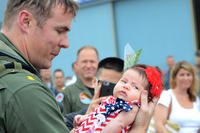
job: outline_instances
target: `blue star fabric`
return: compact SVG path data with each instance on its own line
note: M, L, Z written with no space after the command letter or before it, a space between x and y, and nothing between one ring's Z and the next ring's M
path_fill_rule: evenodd
M125 101L122 99L118 98L115 100L115 104L111 103L113 104L106 103L108 104L105 104L105 108L106 112L105 113L101 113L95 114L95 115L97 119L97 125L100 125L105 122L108 116L112 113L118 110L118 113L124 110L125 111L127 112L133 109L131 105L130 105ZM138 106L140 109L140 105L137 101L133 101L132 104L134 104Z
M131 110L132 110L132 106L128 105L125 101L119 98L117 98L115 104L107 104L105 105L106 113L104 115L107 117L112 113L119 109L121 109L121 112L123 110L127 112Z

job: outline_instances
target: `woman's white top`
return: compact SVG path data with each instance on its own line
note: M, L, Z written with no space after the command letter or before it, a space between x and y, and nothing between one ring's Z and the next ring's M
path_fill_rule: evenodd
M172 99L172 105L171 112L169 117L169 121L170 120L180 125L180 129L179 133L197 133L197 132L200 127L200 103L199 98L194 102L193 103L193 107L191 108L185 108L180 105L175 96L172 90L173 89L168 89L170 90L164 90L161 94L160 98L158 102L158 104L161 104L169 108ZM162 115L161 113L160 115Z

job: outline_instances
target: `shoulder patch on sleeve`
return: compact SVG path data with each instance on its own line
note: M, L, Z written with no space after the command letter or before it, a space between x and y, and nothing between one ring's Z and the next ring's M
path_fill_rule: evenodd
M64 98L64 94L62 93L58 93L56 97L56 101L60 103L62 102Z

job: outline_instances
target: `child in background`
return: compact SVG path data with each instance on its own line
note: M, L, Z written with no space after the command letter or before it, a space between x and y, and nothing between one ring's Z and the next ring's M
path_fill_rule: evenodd
M109 132L128 132L129 129L131 124L133 123L134 119L128 118L128 115L126 118L126 114L128 114L128 111L133 110L132 105L136 105L140 108L140 101L139 101L141 93L144 89L148 91L148 100L150 101L155 97L159 97L161 93L162 89L162 84L161 75L160 71L156 68L151 66L146 65L138 64L126 70L125 71L122 77L118 82L114 88L113 95L108 97L104 100L101 102L100 106L96 108L94 112L91 113L81 117L76 117L75 122L80 125L76 127L74 131L76 133L90 133L95 132L95 133L104 131L104 129L109 130ZM110 124L116 125L118 126L107 126ZM119 117L122 113L123 117ZM110 129L105 129L108 128Z

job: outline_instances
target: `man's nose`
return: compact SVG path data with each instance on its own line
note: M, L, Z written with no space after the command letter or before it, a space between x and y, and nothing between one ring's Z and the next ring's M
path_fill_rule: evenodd
M65 38L64 36L60 43L60 46L63 48L68 48L69 47L69 43L68 38L66 35Z
M89 67L93 66L92 65L92 64L89 60L87 63L86 61L86 66Z

